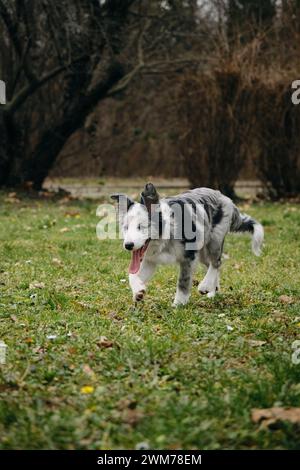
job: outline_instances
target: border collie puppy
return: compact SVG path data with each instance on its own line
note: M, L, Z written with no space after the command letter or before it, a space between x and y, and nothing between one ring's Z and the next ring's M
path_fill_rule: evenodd
M198 287L199 292L213 298L220 287L220 271L224 241L227 232L249 232L252 236L252 249L255 255L260 256L264 235L263 228L261 224L246 214L241 214L233 202L219 191L206 188L199 188L187 191L177 196L160 199L155 187L152 183L147 183L141 195L140 203L135 202L125 195L115 193L111 197L118 202L119 221L121 226L125 249L131 251L131 262L129 268L129 281L133 294L134 301L140 301L144 298L147 283L158 265L162 264L179 263L180 271L173 306L185 305L189 299L193 276L196 266L199 261L205 265L207 269L206 275Z

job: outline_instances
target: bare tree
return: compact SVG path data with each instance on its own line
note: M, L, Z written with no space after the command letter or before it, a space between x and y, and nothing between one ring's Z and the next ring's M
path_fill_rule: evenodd
M10 1L0 0L0 15L4 53L1 58L2 72L7 83L8 95L8 102L1 110L1 133L5 139L0 162L1 168L0 184L12 185L31 180L37 188L39 188L61 149L70 135L81 125L92 108L122 79L126 76L126 71L118 59L121 53L123 29L128 25L128 12L135 0L118 1L114 0L103 2L77 0L73 2L44 0L40 2L22 0Z
M183 67L191 59L184 57L175 59L169 46L174 43L175 33L179 28L181 18L176 14L171 17L173 10L177 13L180 2L170 2L134 0L75 0L71 2L66 0L0 0L1 78L7 82L8 103L0 108L0 124L2 139L2 147L0 155L0 185L18 185L30 180L39 189L69 137L84 124L86 118L101 100L122 93L137 75L151 70L162 71Z
M228 0L227 11L227 18L228 32L230 37L238 36L243 41L251 40L257 33L257 32L270 27L275 16L276 12L276 0Z

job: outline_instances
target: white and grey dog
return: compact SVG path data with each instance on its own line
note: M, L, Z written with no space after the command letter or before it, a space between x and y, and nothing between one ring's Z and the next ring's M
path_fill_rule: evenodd
M132 256L129 271L129 279L134 301L141 301L144 297L147 283L158 265L163 264L178 263L180 267L176 293L173 306L185 305L189 300L193 274L199 261L207 267L206 275L198 287L199 292L212 298L220 288L220 271L224 241L227 232L249 232L252 236L252 249L255 255L260 255L264 234L262 225L249 216L241 213L231 200L218 191L206 188L199 188L191 190L177 196L160 199L155 187L152 183L147 183L141 195L141 202L135 202L126 195L114 194L111 197L118 202L119 217L124 241L124 248L132 252Z

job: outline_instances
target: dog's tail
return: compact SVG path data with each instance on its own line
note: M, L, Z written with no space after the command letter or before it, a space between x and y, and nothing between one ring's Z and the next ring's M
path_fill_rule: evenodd
M235 205L232 219L230 231L233 232L248 232L252 234L252 250L255 255L260 257L262 245L264 238L264 230L262 225L257 221L246 214L241 213Z

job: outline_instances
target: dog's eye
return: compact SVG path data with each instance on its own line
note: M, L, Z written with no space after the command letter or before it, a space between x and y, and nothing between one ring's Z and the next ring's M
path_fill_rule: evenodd
M141 230L142 227L141 224L138 224L137 229L140 230Z
M124 231L127 231L128 230L128 226L126 224L123 228Z

